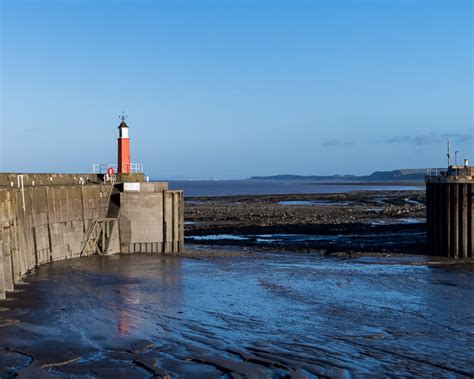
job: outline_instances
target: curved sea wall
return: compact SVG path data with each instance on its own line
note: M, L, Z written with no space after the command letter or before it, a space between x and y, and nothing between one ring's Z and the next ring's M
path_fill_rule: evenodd
M13 290L14 284L20 280L23 275L36 266L45 263L70 258L79 257L81 253L81 245L85 234L93 220L105 217L107 206L107 191L110 191L110 186L100 185L83 186L27 187L23 191L16 189L0 189L0 297L5 297L5 292ZM116 246L110 246L110 251L119 250L118 239ZM88 250L84 250L84 255L92 254Z
M18 187L16 174L0 174L0 298L5 298L6 292L13 290L16 283L33 268L42 264L59 260L91 255L95 253L105 254L142 252L157 253L182 251L184 238L184 199L182 191L167 191L167 183L119 183L114 186L101 182L102 178L96 175L90 175L87 179L89 184L80 185L75 183L82 175L54 174L32 174L24 175L24 188Z

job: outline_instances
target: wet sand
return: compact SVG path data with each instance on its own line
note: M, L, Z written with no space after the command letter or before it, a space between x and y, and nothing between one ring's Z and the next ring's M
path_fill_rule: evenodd
M236 251L217 250L192 252L189 257L138 255L97 256L44 265L27 277L19 290L0 303L0 318L0 378L21 377L124 377L131 378L174 377L222 378L231 377L377 377L400 376L435 377L473 377L472 348L474 344L473 265L429 264L426 257L418 256L339 258L315 254L259 253L247 248Z

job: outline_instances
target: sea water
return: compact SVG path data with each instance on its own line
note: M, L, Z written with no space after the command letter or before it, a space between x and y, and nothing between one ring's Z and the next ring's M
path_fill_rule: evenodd
M417 190L424 190L424 187L416 186L390 185L373 185L369 183L359 184L355 183L351 184L346 183L342 184L333 183L327 184L304 180L180 180L176 181L169 181L169 185L170 189L179 189L184 190L186 196L226 196L249 195L276 194L299 194L330 193L338 193L358 191L394 191Z

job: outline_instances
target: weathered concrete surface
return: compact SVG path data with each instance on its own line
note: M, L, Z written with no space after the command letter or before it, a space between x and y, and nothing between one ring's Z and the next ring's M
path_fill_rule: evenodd
M87 184L98 184L102 182L103 175L93 174L73 174L51 173L0 173L0 187L9 187L13 188L18 186L18 176L22 174L25 187L26 186L55 186L76 185L80 184L80 178L84 179Z
M167 252L178 252L183 250L184 242L184 196L182 191L171 191L163 190L163 183L140 183L140 190L134 189L120 193L120 215L119 219L120 227L121 252L127 253L142 252L146 253Z
M0 298L4 298L6 292L14 290L14 284L33 268L45 263L94 254L95 250L83 246L90 227L95 220L112 219L108 224L106 244L102 238L103 254L110 254L122 252L182 252L184 236L183 193L179 191L166 191L168 183L129 183L131 188L138 188L138 191L117 193L113 197L109 207L109 196L112 192L111 184L67 185L26 185L23 192L20 188L0 188L0 283ZM62 175L54 180L71 181L71 175ZM27 180L38 180L42 175L33 173ZM113 204L116 199L119 204ZM3 174L4 178L9 175Z
M4 299L6 295L5 286L5 279L4 270L2 269L0 269L0 299ZM0 244L0 268L3 268L3 244Z
M0 264L0 270L3 274L0 278L0 296L4 296L5 291L13 291L13 285L32 268L45 263L70 258L79 257L81 253L81 246L85 232L94 219L104 218L106 214L110 185L72 186L38 186L24 188L24 192L16 188L10 189L0 189L0 223L2 230L0 242L2 249ZM113 231L116 236L112 238L109 253L118 253L118 224ZM86 249L82 255L90 255Z
M86 184L100 184L103 182L104 174L94 174L86 173L82 174L80 173L76 174L56 173L0 173L0 187L8 187L13 188L18 186L18 176L22 174L25 187L26 186L55 186L76 185L80 184L81 177ZM117 182L127 181L128 182L144 182L145 180L144 174L140 173L134 174L117 174Z

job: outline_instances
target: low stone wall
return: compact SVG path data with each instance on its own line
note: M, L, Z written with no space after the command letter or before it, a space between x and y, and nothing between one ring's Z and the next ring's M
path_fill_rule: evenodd
M117 184L113 190L109 184L39 186L35 182L35 186L25 186L23 191L18 188L0 188L0 298L5 298L5 293L14 289L14 284L20 281L22 276L38 265L59 260L94 254L91 250L83 249L83 242L91 224L98 219L110 219L111 228L105 254L139 252L179 252L183 250L184 232L184 200L182 191L167 191L167 183L129 183L130 192L127 188L127 184ZM109 206L109 196L112 194Z

